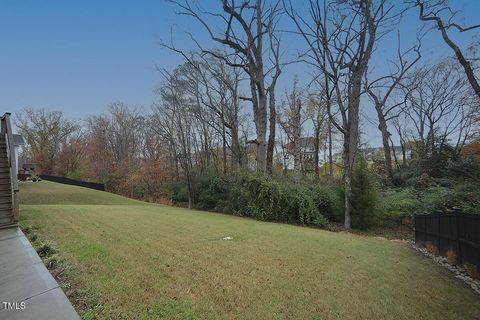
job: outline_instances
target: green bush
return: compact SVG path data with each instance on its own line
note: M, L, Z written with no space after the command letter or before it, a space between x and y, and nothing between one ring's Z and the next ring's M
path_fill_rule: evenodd
M197 175L194 180L195 201L194 206L199 209L210 210L243 216L265 221L275 221L307 225L324 226L327 222L326 216L333 216L337 199L333 197L334 191L327 188L316 186L295 184L288 180L251 172L239 172L228 176L211 174ZM171 198L175 203L185 200L186 188L179 184L173 184L169 186Z
M473 157L469 157L464 159L459 159L455 161L451 160L446 163L445 171L450 179L460 181L466 181L476 183L478 188L480 181L480 161Z
M176 204L181 203L188 202L188 189L186 185L184 183L180 182L171 182L166 188L165 192L170 195L170 198L172 202Z
M223 212L224 202L225 199L228 199L228 181L225 177L216 175L209 174L196 177L194 182L195 200L195 207L199 209L206 210L213 210Z
M415 213L417 209L421 206L421 202L418 198L416 191L410 187L405 188L396 188L388 189L382 193L381 202L382 210L379 211L383 214L379 217L381 223L386 224L393 222L400 222L404 218L409 216Z
M447 211L455 207L461 208L463 212L470 213L479 214L480 202L480 189L478 185L467 183L459 183L452 188L439 186L432 186L425 190L421 194L421 204L415 213L420 214L426 214L435 212L437 210Z
M458 184L454 187L453 194L453 205L460 208L463 212L467 213L476 214L480 214L480 185L473 183L462 183Z
M450 210L454 207L459 207L464 212L478 214L480 206L480 187L474 183L457 183L453 185L448 183L448 179L434 179L430 186L423 188L416 188L410 187L389 189L383 192L381 201L382 205L383 221L390 220L399 221L403 218L415 214L428 214L433 213L437 210L446 211Z
M291 183L287 181L279 181L271 177L260 175L253 173L243 173L236 176L231 200L235 211L240 213L260 220L271 221L277 221L293 223L298 223L306 225L315 225L322 226L326 224L326 220L319 210L319 204L313 199L311 191L304 186Z
M308 189L309 193L318 209L319 213L330 220L335 221L342 221L344 214L344 202L343 193L339 191L339 184L332 185L320 184L309 184Z
M82 175L80 171L78 170L76 170L72 172L67 175L67 179L68 178L75 180L81 180Z
M451 189L446 187L438 186L433 186L426 189L419 191L420 201L420 206L415 210L414 214L428 214L433 213L437 210L445 210L454 206L454 203Z
M350 203L352 210L351 214L352 216L352 227L359 229L366 229L372 226L375 220L376 209L378 211L378 192L374 177L368 168L365 161L360 161L355 168L352 175L352 193L350 199Z
M50 242L46 241L42 241L44 242L35 242L33 245L39 256L42 258L55 254L57 251Z
M59 255L57 254L53 254L51 255L46 257L45 256L43 260L45 265L48 269L53 269L57 267L61 261L61 259Z

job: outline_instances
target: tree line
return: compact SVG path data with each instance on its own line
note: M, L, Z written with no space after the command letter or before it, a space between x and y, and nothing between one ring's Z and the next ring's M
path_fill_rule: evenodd
M207 11L193 1L171 0L171 4L179 14L187 16L198 24L215 45L207 46L191 38L196 50L185 52L163 41L162 46L183 56L186 61L172 70L160 69L161 84L156 91L156 99L150 109L129 106L122 102L112 103L105 114L92 116L82 120L67 119L61 112L28 108L17 114L16 125L29 144L24 157L31 157L43 172L106 182L114 191L134 197L160 199L165 186L170 181L184 180L187 184L189 207L195 203L192 178L207 171L221 174L248 169L267 175L288 174L287 158L293 160L292 177L296 183L309 173L317 180L325 176L333 176L335 165L340 166L344 191L344 227L351 228L351 213L352 175L361 155L360 149L364 141L361 117L369 104L373 107L383 150L384 182L387 186L394 185L394 172L409 166L409 152L414 149L417 157L427 158L448 149L459 155L466 144L478 139L479 108L480 94L476 74L476 44L463 51L452 39L449 31L471 32L480 26L463 27L454 22L455 16L444 1L414 1L362 0L331 1L309 0L304 7L292 1L221 1L217 11ZM415 42L403 48L398 27L407 12L417 10L420 20L428 26L433 21L443 40L453 51L453 56L436 61L425 62L422 56L422 33L415 34ZM291 62L309 66L314 74L307 85L294 80L284 93L279 91L278 82ZM380 70L385 73L372 72L376 49L382 46L387 35L397 39L395 54L387 59L389 65ZM284 53L287 46L284 40L287 33L305 44L293 59L288 60ZM307 160L305 143L311 144L313 156ZM342 162L334 160L334 150L341 150ZM278 26L285 21L290 22L290 30L284 30ZM401 158L393 149L398 145L401 149Z

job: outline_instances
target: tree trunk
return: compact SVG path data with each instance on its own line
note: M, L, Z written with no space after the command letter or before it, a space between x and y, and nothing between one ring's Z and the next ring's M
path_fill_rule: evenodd
M388 132L387 123L383 113L382 106L377 104L375 107L377 112L379 123L378 127L381 132L382 136L382 140L385 160L386 180L386 184L390 187L392 184L393 178L393 174L392 161L391 152L389 143L389 139L390 133Z
M276 129L276 116L275 97L274 88L269 89L269 110L270 114L269 121L269 134L267 150L266 167L267 173L271 174L273 170L273 159L275 143Z
M395 164L396 169L399 170L400 168L400 166L398 160L397 155L395 151L393 140L392 140L390 136L389 139L391 145L391 149L393 156L393 157Z
M328 126L328 137L329 143L328 141L329 147L328 146L329 151L329 175L332 176L333 176L333 164L332 145L332 132L331 121L329 121Z
M294 150L294 180L297 184L301 179L301 125L300 121L301 107L301 102L298 98L297 101L292 101L297 105L294 108L295 112L293 116L292 123L292 130Z
M187 179L188 197L188 208L191 209L192 209L194 202L194 197L193 188L189 172L187 172Z
M222 121L222 155L223 169L223 173L226 174L227 170L227 145L226 134L225 125L223 125L223 118Z
M242 167L242 162L241 153L238 134L238 127L237 125L233 125L231 130L232 142L232 169L235 171L238 167Z
M320 177L319 157L320 145L320 124L317 120L317 124L315 128L315 132L314 151L315 152L314 157L315 174L318 180Z
M348 134L346 134L344 144L344 184L344 194L345 192L344 201L345 208L344 215L344 225L346 229L351 229L351 208L350 201L352 189L351 181L352 177L352 169L349 162L349 157L350 151L349 153L348 143L349 139Z
M266 131L264 126L260 125L258 126L257 127L257 140L256 157L256 161L257 171L261 172L265 172L266 168L266 152L267 148L266 139Z
M350 85L351 91L348 98L348 120L349 124L348 129L344 135L344 148L346 153L344 163L345 203L345 228L351 229L351 206L350 206L352 175L353 169L355 165L358 146L359 124L359 113L362 77L364 73L361 67L353 72Z
M259 80L250 80L250 89L252 97L252 101L254 114L254 120L256 132L256 170L259 172L266 172L266 153L267 149L266 138L267 114L267 101L264 88L263 81L263 77Z
M267 147L266 138L267 116L267 112L266 103L267 105L266 97L263 90L259 90L259 104L255 124L256 124L257 142L256 158L257 166L257 171L262 172L266 172L266 155Z

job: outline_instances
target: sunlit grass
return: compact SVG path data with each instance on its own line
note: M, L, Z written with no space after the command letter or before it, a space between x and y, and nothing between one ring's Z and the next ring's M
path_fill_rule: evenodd
M478 319L480 315L480 298L446 271L412 250L404 243L280 224L261 222L243 218L145 203L102 192L43 181L21 185L21 217L24 222L38 227L42 237L54 241L62 255L73 269L71 283L81 289L82 294L95 296L95 308L84 314L83 318L156 319L369 319ZM228 235L234 240L221 240Z

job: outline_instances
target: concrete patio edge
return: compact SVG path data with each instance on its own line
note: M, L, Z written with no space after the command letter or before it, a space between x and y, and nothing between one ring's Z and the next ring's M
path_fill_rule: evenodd
M56 281L50 273L22 231L17 227L0 229L0 320L23 320L36 319L41 320L80 319L70 302Z

